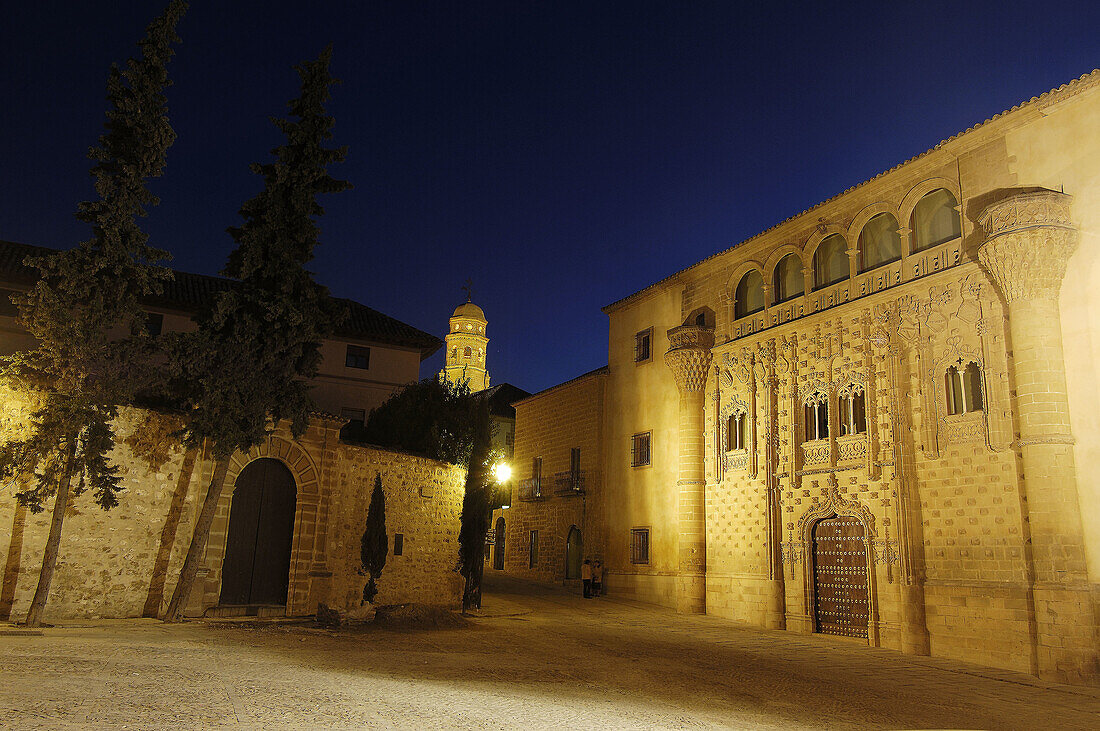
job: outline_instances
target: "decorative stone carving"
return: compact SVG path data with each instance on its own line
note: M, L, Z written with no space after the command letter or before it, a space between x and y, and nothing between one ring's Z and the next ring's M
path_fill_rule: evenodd
M801 443L804 457L803 464L807 466L826 464L829 462L830 444L827 439L819 440Z
M949 415L942 417L944 439L948 444L966 442L981 442L986 441L986 427L984 410L977 410L965 414Z
M986 230L987 238L978 251L979 261L998 285L1006 301L1041 299L1056 301L1069 259L1078 246L1078 234L1070 219L1071 196L1054 191L1041 190L1035 192L1019 193L987 206L978 217L978 222Z
M867 440L865 434L855 434L851 435L841 436L837 438L838 462L844 463L848 463L865 461L867 456Z
M665 354L665 362L672 371L680 393L702 392L705 388L711 356L711 349L714 344L714 333L713 329L692 325L686 325L668 330L671 349Z

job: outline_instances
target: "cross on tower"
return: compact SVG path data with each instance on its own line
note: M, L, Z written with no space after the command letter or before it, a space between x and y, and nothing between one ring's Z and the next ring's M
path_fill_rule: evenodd
M472 279L468 278L462 288L466 295L466 301L471 303L473 292L473 286Z

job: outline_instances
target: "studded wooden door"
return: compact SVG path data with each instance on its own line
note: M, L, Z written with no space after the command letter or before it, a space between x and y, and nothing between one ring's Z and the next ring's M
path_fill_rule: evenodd
M868 636L869 605L866 554L863 525L857 519L850 517L838 517L817 522L813 531L815 610L817 631L826 634L864 638Z

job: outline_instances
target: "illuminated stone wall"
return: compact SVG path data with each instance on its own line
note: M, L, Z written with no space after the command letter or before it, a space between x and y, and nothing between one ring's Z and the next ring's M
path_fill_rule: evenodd
M572 527L581 530L584 557L604 559L607 552L621 553L622 548L605 545L604 492L599 470L602 460L601 430L606 372L599 371L516 403L516 436L513 464L513 488L510 508L496 512L504 517L506 529L505 570L512 574L545 581L562 582L565 578L566 543ZM571 451L580 448L581 491L574 491L568 475L571 464ZM531 471L534 457L542 457L541 498L531 496ZM538 553L535 568L530 567L530 538L532 530L538 530ZM562 422L571 425L567 431L557 428Z
M287 611L291 615L312 615L320 601L347 611L358 607L366 577L358 574L361 537L376 473L381 474L386 495L390 555L380 581L376 603L421 602L457 606L461 583L455 570L464 470L423 458L339 443L337 421L316 417L298 441L283 428L250 454L234 456L195 587L185 606L187 616L208 614L219 605L222 566L235 478L248 463L257 458L276 458L291 470L297 490ZM190 541L195 519L214 467L205 453L187 454L166 436L169 431L155 414L128 409L118 422L119 444L112 458L124 468L124 487L119 506L105 513L86 494L70 502L46 616L50 618L153 616L166 606ZM0 549L5 557L4 590L0 597L0 612L17 619L25 614L35 588L50 518L49 510L34 516L17 505L10 485L0 496ZM7 395L4 427L19 421L9 413L18 409ZM393 536L403 533L403 556L393 556Z
M880 175L604 309L610 319L603 475L610 588L626 595L793 632L817 632L812 537L818 521L835 516L853 519L861 526L869 603L868 644L962 659L1071 682L1100 680L1100 480L1100 378L1100 71L997 116ZM929 194L954 198L959 232L918 248L919 207ZM862 231L882 213L895 217L901 256L880 266L865 267ZM949 370L975 373L982 406L951 414L947 394ZM815 286L815 253L838 234L848 264L839 281ZM773 273L784 257L793 254L808 286L782 299ZM853 393L865 403L866 429L842 435L838 403ZM764 309L746 313L738 304L738 285L753 270L763 279ZM632 565L627 551L631 526L651 529L650 564ZM630 465L630 435L652 432L653 463L643 469ZM824 404L829 436L816 440L807 433L806 405ZM654 358L635 363L634 336L652 328ZM729 418L742 412L746 421L745 444L731 449ZM698 492L703 493L705 546L699 554ZM568 434L573 416L548 414ZM701 401L695 381L706 367ZM700 443L704 484L698 489ZM706 586L701 607L698 574Z

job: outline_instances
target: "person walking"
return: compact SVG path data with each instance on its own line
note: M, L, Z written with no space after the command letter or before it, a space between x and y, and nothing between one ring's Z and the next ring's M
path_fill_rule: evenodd
M602 562L599 560L595 560L592 569L592 593L593 597L597 597L601 596L602 590L602 581L603 573Z
M593 573L591 564L589 559L585 558L581 568L581 575L583 586L583 594L584 598L591 598L592 579Z

